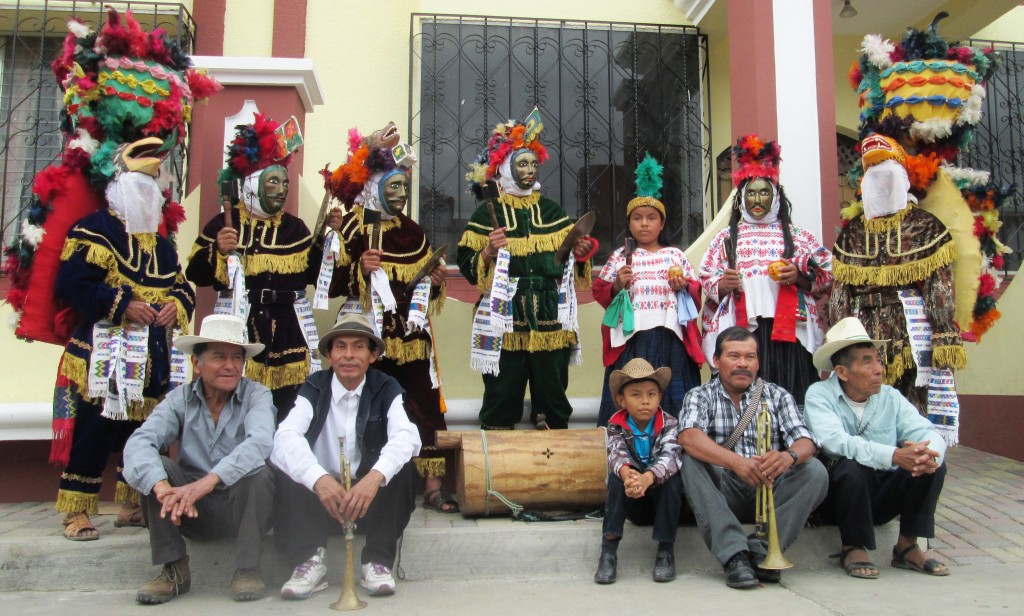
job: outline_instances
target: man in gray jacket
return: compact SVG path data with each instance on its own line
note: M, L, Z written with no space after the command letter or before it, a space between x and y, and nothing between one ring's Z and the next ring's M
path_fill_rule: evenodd
M235 316L212 315L203 320L202 335L179 337L174 346L191 356L197 379L170 392L125 444L125 479L143 496L142 509L149 528L153 564L164 566L159 576L140 588L135 600L144 604L164 603L189 590L191 580L184 537L202 539L229 536L236 538L236 571L230 588L235 601L259 600L265 593L259 569L263 537L268 529L273 506L274 472L265 464L271 450L276 420L270 389L241 376L245 360L262 351L265 345L244 343L244 322ZM168 448L177 441L180 447L176 461L166 456Z

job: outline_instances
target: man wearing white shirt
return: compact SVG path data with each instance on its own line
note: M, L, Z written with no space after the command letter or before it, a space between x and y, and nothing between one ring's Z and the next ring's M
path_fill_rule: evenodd
M385 347L365 317L357 314L341 315L333 329L321 338L318 349L332 368L310 376L300 390L296 403L275 434L271 463L287 476L280 479L278 519L275 528L290 564L295 567L292 577L282 588L283 598L304 599L327 587L324 549L332 517L339 524L346 520L356 521L367 537L361 557L363 585L371 596L393 595L396 583L389 570L397 553L397 544L415 507L415 493L420 477L411 461L419 452L422 440L405 412L403 387L393 378L370 367ZM345 454L354 473L352 489L346 491L340 481L340 436L345 436Z
M829 330L825 343L814 354L814 366L822 372L835 371L828 380L811 385L806 395L805 420L819 442L829 471L829 490L821 512L839 526L842 548L839 565L853 578L876 579L879 575L879 568L868 559L867 550L875 550L874 526L899 517L900 531L892 555L891 566L938 576L949 575L946 565L928 556L917 544L917 537L934 538L934 514L945 476L944 454L947 445L932 425L897 389L883 384L884 370L877 347L888 341L870 339L864 327L856 317L846 317Z

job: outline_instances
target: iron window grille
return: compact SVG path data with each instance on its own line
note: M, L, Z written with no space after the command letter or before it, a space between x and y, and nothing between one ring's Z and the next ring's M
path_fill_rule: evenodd
M541 138L551 157L538 174L543 194L559 203L573 219L592 209L599 212L594 234L600 241L599 264L622 243L626 226L625 205L634 195L633 171L648 150L665 166L662 200L668 211L666 230L670 244L685 247L699 236L717 208L711 145L707 37L694 27L585 21L522 19L413 13L411 21L409 134L417 150L418 219L435 245L457 243L476 205L464 177L469 165L484 146L494 125L510 118L522 120L535 105L540 109L545 127Z

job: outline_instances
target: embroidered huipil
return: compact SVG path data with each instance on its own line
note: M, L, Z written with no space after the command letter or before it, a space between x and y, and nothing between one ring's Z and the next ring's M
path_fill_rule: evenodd
M780 222L754 225L741 221L738 225L739 236L736 248L736 269L740 274L749 326L756 327L756 317L775 318L780 285L768 276L768 267L771 262L781 259L785 249L784 238ZM806 307L806 321L797 321L796 338L810 352L815 351L824 339L814 300L823 296L832 284L832 257L814 235L793 224L791 230L795 253L791 260L801 275L812 278L810 298L800 289L801 305ZM700 281L704 290L705 302L702 319L705 336L717 337L720 327L718 284L728 266L727 241L730 236L730 228L725 228L714 237L700 265Z

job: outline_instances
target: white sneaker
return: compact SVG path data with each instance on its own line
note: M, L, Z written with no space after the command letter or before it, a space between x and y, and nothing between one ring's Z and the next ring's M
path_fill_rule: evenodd
M326 577L326 567L323 563L324 558L324 548L320 547L311 558L295 568L291 577L283 586L281 590L281 598L301 600L307 599L315 593L324 590L329 586Z
M376 563L362 564L362 578L360 585L367 590L370 596L386 596L394 594L396 587L395 581L390 571L386 566Z

